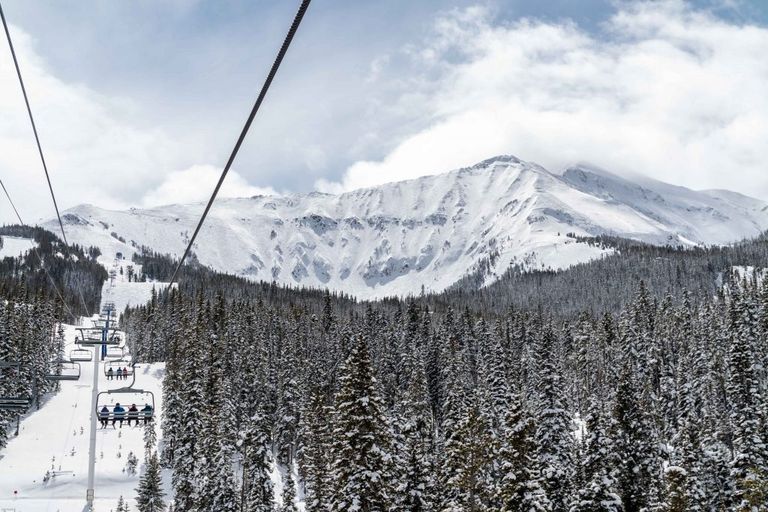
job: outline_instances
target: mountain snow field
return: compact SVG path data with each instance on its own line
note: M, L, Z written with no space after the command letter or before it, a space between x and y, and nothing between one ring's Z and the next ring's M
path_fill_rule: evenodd
M584 166L571 167L558 174L511 156L499 156L470 167L442 174L334 195L316 193L217 200L206 221L193 249L200 262L217 270L279 284L328 288L367 298L444 290L462 277L482 269L485 284L490 284L515 263L530 268L561 268L602 256L610 251L575 241L568 233L580 236L616 235L652 243L677 245L722 244L757 235L768 226L768 203L729 191L696 191L643 178L625 178ZM115 212L85 204L65 211L66 228L73 243L99 246L107 259L119 252L128 258L142 246L178 257L183 252L203 209L203 204L175 205ZM52 221L44 225L53 230Z

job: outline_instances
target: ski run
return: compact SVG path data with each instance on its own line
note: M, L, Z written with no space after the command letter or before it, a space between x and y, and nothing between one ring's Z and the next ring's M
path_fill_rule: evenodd
M39 409L34 409L20 418L18 436L12 436L6 448L0 450L0 512L81 512L85 504L88 476L90 424L92 411L91 397L94 367L92 361L80 361L80 379L71 381L61 380L58 391L47 395L41 400ZM112 425L111 419L106 429L97 424L94 511L114 511L121 496L132 510L136 510L136 490L146 465L144 426ZM127 265L141 273L140 266L117 259L100 257L99 261L112 271L102 291L102 304L113 303L117 315L128 306L139 306L150 299L153 290L159 291L165 287L165 283L128 281ZM163 444L160 422L162 411L162 386L166 363L137 364L135 387L153 393L155 406L154 426L157 437L157 447ZM104 368L116 358L108 358L98 364L98 388L100 392L125 387L131 384L131 379L108 379ZM102 395L98 406L121 403L127 410L134 402L140 410L145 404L146 394ZM87 327L94 323L94 318L81 318L79 325L62 325L65 336L64 355L68 358L78 347L74 341L79 334L78 327ZM5 238L7 250L23 253L35 244L30 240ZM282 471L273 463L271 472L276 498L282 493ZM171 476L169 470L163 469L163 487L167 502L172 501ZM126 355L124 359L130 360L125 332L118 331ZM100 348L87 348L94 354L100 353ZM303 511L303 502L297 501L297 508ZM135 456L135 470L130 469Z

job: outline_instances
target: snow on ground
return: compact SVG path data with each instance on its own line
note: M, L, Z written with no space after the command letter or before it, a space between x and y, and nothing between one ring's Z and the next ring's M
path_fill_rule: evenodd
M0 511L29 512L59 512L82 511L85 504L87 481L91 396L94 362L81 362L81 378L76 381L62 381L60 391L45 398L39 409L22 418L19 436L11 439L6 449L0 451ZM135 510L135 492L144 463L143 428L124 427L97 431L95 503L98 512L114 510L119 496L125 497ZM102 301L112 300L119 308L148 301L152 283L131 283L116 278L114 285L106 282ZM137 366L135 387L154 392L156 416L159 420L162 409L162 380L165 369L164 363ZM102 394L102 403L136 404L139 408L143 407L147 395L126 394L108 396ZM98 361L99 391L127 386L131 381L107 381L104 372L104 362ZM124 471L130 451L140 460L137 475L129 475ZM67 325L65 331L67 343L65 354L74 348L75 327ZM43 479L48 470L57 475L45 484ZM162 434L156 421L158 440Z
M93 362L81 362L81 378L76 381L62 381L60 391L46 398L40 409L32 412L22 419L19 437L13 438L0 454L0 511L9 508L17 512L68 511L79 511L83 509L86 495ZM99 430L97 434L96 485L96 510L113 510L120 495L133 500L140 473L132 476L124 472L128 455L131 451L138 457L140 466L144 463L143 428L123 428ZM154 392L157 415L162 409L162 396L161 389L164 363L137 367L136 386ZM103 362L98 362L99 391L126 386L130 381L107 381L103 371ZM144 395L124 395L122 403L143 405ZM75 328L66 325L67 352L74 347ZM49 470L58 474L48 482L43 484L44 476ZM109 397L102 399L108 404L115 400Z
M81 362L81 375L78 381L61 381L59 391L43 398L40 409L29 413L21 419L19 436L11 438L7 447L0 452L0 512L80 512L84 509L87 483L92 386L94 362ZM97 512L114 510L119 497L123 496L135 511L135 492L144 464L143 427L117 427L97 430L95 506ZM119 314L126 306L142 304L149 300L152 288L160 289L165 283L128 282L126 273L119 274L120 260L114 260L107 270L118 269L114 278L105 283L101 302L113 301ZM137 366L135 387L155 393L155 424L159 445L162 441L159 420L162 413L162 381L165 370L165 363ZM103 395L99 405L118 403L143 407L146 395ZM104 373L104 362L99 361L97 369L99 391L127 386L131 381L108 381ZM276 503L280 503L285 468L278 467L273 460L271 473ZM74 325L65 325L66 355L76 348L74 338L79 333ZM132 451L139 460L138 472L132 476L125 471L128 455ZM170 474L164 470L164 482L167 502L171 500ZM304 511L303 496L299 486L297 504L299 511ZM293 482L299 481L295 464L292 470ZM47 472L55 475L47 482L43 481ZM90 326L90 319L81 319L82 326Z
M25 253L35 247L36 243L31 239L7 236L2 236L3 245L0 249L0 258L9 257L17 257Z
M142 282L128 282L127 266L132 265L137 273L141 274L141 266L134 264L129 261L115 259L109 266L105 265L110 273L110 277L103 287L102 294L102 302L113 302L118 315L122 313L127 306L136 306L141 305L149 301L153 289L158 292L167 287L167 283L154 281Z

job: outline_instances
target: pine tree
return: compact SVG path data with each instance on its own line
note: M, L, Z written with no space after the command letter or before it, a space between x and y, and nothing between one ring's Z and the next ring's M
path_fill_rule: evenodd
M283 489L281 497L281 502L280 512L297 512L297 508L295 502L296 497L295 484L294 480L289 470L285 472L283 479Z
M159 461L156 453L152 453L148 460L144 474L140 478L139 486L136 490L138 494L136 499L139 512L163 512L167 509L163 499L165 494L162 489L162 480Z
M143 436L145 452L145 459L149 460L151 454L154 449L157 442L157 437L154 420L149 422L145 423L143 431Z
M337 511L355 510L370 511L382 511L387 509L391 499L388 487L391 482L388 427L370 361L366 341L363 336L359 336L345 363L334 405L334 425L332 449L335 459L332 465L332 480L335 485L331 508Z
M688 504L688 499L686 490L687 486L687 472L682 468L678 466L668 466L665 470L666 487L664 504L662 508L663 512L686 512L690 510Z
M763 412L761 408L762 402L753 359L756 353L757 339L757 307L753 300L745 294L734 294L731 304L731 321L730 325L731 343L729 362L730 371L727 391L732 405L731 421L734 432L733 446L734 456L731 465L731 477L735 485L734 508L741 510L749 510L752 505L754 490L765 485L767 463Z
M421 349L415 349L406 358L410 375L408 388L403 402L400 406L398 460L399 472L402 476L396 492L398 501L397 506L405 510L416 512L431 510L434 500L433 492L435 483L432 476L434 471L433 450L434 423L429 401L426 377Z
M646 412L642 407L638 395L640 391L629 363L625 363L619 382L614 406L612 435L615 440L618 457L618 472L617 487L625 512L641 512L654 504L658 487L656 479L656 461L652 430Z
M274 492L270 475L272 460L271 442L267 425L267 418L261 406L257 406L256 410L247 425L240 448L244 455L243 464L243 493L245 497L245 508L250 512L273 512Z
M616 494L612 468L618 463L614 444L609 435L606 419L600 405L592 400L586 420L586 452L581 468L581 475L583 482L583 486L577 490L575 500L570 508L570 512L622 512L623 508L620 497Z
M497 492L496 501L503 512L548 512L552 510L552 506L540 484L539 465L535 434L536 430L533 419L523 406L518 393L513 393L509 400L509 408L505 417L503 436L498 455L501 476Z
M552 512L561 512L568 510L572 470L573 447L570 429L571 420L567 412L564 397L561 371L558 366L554 347L555 337L550 327L546 325L543 329L537 348L540 360L537 370L537 387L539 395L536 412L536 433L541 469L542 485L552 504Z

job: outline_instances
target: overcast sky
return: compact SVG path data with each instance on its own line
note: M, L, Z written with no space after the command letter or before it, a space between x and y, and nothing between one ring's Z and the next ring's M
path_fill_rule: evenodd
M314 0L223 190L223 196L344 190L451 170L500 154L513 154L555 170L584 161L620 173L636 173L694 188L728 188L768 200L768 2L732 0L621 2L606 0L377 0ZM55 189L64 208L85 202L111 208L142 207L206 199L232 147L298 5L298 0L201 1L1 0L14 38ZM5 38L0 41L0 174L28 222L54 216ZM0 221L12 221L5 201L0 201Z

